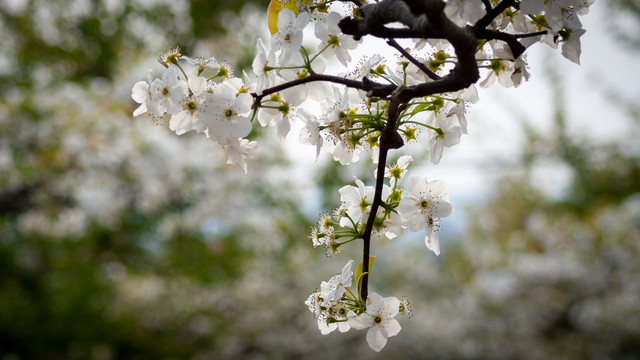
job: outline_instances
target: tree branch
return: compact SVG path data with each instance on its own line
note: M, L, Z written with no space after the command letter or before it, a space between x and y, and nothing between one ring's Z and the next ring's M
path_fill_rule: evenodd
M369 97L370 96L385 98L389 96L396 86L392 84L381 84L373 81L365 77L362 81L353 80L331 75L312 73L308 76L303 78L297 79L265 89L260 94L254 93L251 94L258 103L266 96L300 85L311 82L322 81L331 82L344 85L353 88L365 91Z
M442 78L433 72L426 66L421 62L416 59L412 56L396 42L394 38L388 38L386 43L393 47L397 50L408 60L416 66L422 71L430 78L433 80L438 80Z
M484 29L498 16L505 10L510 7L514 7L518 8L519 4L514 0L504 0L498 4L494 9L488 10L485 16L478 20L474 26L474 29Z
M363 268L363 273L361 291L360 295L362 299L367 299L368 293L368 275L370 253L371 239L373 228L378 210L382 204L382 191L384 187L384 176L387 157L389 150L399 148L403 146L404 142L402 138L396 130L396 124L400 113L399 110L401 103L398 98L394 96L390 102L388 109L388 119L380 139L380 147L376 177L376 181L374 197L363 234Z
M526 50L525 46L521 44L516 36L498 31L493 30L481 29L474 29L476 36L481 39L492 40L500 40L505 42L509 47L515 59L516 59Z
M377 212L382 203L382 193L384 182L384 170L389 150L402 147L404 143L396 128L401 106L414 98L446 92L451 92L461 90L476 82L479 78L479 72L475 56L477 41L472 27L459 27L446 17L444 10L444 3L440 0L407 0L407 5L398 7L405 11L419 8L424 11L424 20L422 24L429 24L428 26L435 36L439 36L448 40L454 48L458 61L453 71L448 75L435 81L412 86L399 86L391 95L391 99L389 104L387 122L380 138L380 148L374 197L363 235L363 273L368 270L369 264L371 236ZM387 22L398 21L397 12L390 11L385 13L377 14L373 23L383 27ZM368 273L362 277L361 298L366 299L368 295ZM394 0L384 0L374 5L379 5L387 2L391 4L399 4ZM365 17L365 26L361 28L370 30ZM378 9L388 10L390 8L382 6ZM385 14L390 17L385 19ZM393 41L389 44L393 46Z
M358 7L362 6L362 3L358 0L339 0L337 1L343 2L352 3L356 6Z

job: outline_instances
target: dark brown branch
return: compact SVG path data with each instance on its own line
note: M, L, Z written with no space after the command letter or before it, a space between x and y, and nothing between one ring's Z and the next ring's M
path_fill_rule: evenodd
M537 32L524 34L513 34L512 36L519 39L524 38L539 36L541 36L546 34L549 32L546 30L545 30Z
M517 39L514 35L509 34L498 31L493 30L481 29L474 29L477 37L481 39L492 40L500 40L505 42L509 47L515 59L517 59L526 49Z
M377 3L365 5L361 7L362 19L355 19L348 17L341 20L338 25L344 34L352 35L357 40L363 36L370 34L380 37L396 37L429 38L431 34L429 24L424 16L415 16L413 12L417 7L412 3L408 4L402 0L384 0ZM391 29L383 26L394 22L398 22L407 26L407 29Z
M396 42L393 38L386 39L388 44L393 47L397 50L408 60L416 66L422 71L430 78L433 80L438 80L442 78L433 72L426 66L421 62L416 59L412 56Z
M465 88L476 82L479 78L479 72L475 56L477 43L477 39L472 28L468 27L463 28L456 25L449 19L445 15L442 2L435 0L425 0L425 13L430 24L434 32L438 35L445 37L451 44L454 48L458 61L455 68L448 76L437 81L431 82L405 88L398 92L398 96L402 102L406 102L416 97L431 95L436 93L457 91Z
M294 80L263 90L260 94L252 93L252 95L257 103L258 103L266 96L303 84L316 81L322 81L331 82L344 85L353 88L365 91L368 96L372 96L384 98L389 96L396 86L392 84L381 84L373 81L365 77L362 81L353 80L331 75L313 73L306 77Z
M364 35L369 35L380 38L438 38L426 28L422 29L396 28L389 28L384 26L374 27L370 27L365 20L346 17L341 20L338 25L344 34L351 35L357 40L361 39Z
M368 275L370 253L371 239L373 228L378 210L382 204L382 191L384 187L384 176L387 157L389 150L399 148L403 146L404 142L402 138L396 130L396 125L400 112L399 111L401 104L396 97L390 101L388 112L388 119L380 139L380 147L377 170L374 197L363 234L363 273L361 290L360 295L362 299L366 299L368 295Z
M488 11L485 16L478 20L474 26L474 29L484 29L491 24L491 22L505 10L510 7L518 7L518 3L514 0L504 0L494 8Z
M479 72L475 56L477 41L472 27L459 27L446 17L444 10L444 3L439 0L423 0L420 4L418 0L407 0L409 5L415 6L421 5L429 25L435 36L439 36L448 40L454 48L458 61L453 71L445 77L434 81L413 86L400 86L392 93L388 111L387 123L381 134L376 183L374 198L363 235L363 272L367 272L369 265L371 235L377 212L382 203L382 192L384 181L384 170L389 150L399 148L404 145L403 138L397 133L396 125L402 106L414 98L446 92L451 92L461 90L476 82L479 78ZM360 297L365 300L368 295L368 274L363 276Z
M354 5L359 7L363 5L362 4L359 0L337 0L341 2L353 3Z

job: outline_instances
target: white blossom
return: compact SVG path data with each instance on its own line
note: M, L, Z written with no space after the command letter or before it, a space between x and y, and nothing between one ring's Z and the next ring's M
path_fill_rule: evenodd
M402 197L398 209L401 216L406 219L405 225L412 231L419 231L423 229L427 230L425 241L426 247L437 255L440 254L439 240L436 233L438 219L452 214L453 210L444 182L439 180L429 182L424 178L414 175L408 178L406 189L407 194Z
M357 179L355 180L357 187L350 185L345 186L338 190L341 196L341 201L346 208L346 214L356 223L360 222L363 212L369 209L373 202L374 192L374 188L370 186L365 186L361 180ZM344 227L350 224L350 222L346 217L340 220L340 225Z
M246 115L250 112L252 103L251 95L245 92L238 94L236 90L228 83L224 82L216 86L212 97L210 114L207 119L207 135L211 138L221 141L228 138L242 138L248 135L251 130L251 123L249 119Z
M279 52L278 59L278 63L283 66L288 65L288 63L294 54L297 54L302 43L303 35L303 30L309 20L309 14L304 12L297 15L287 8L283 8L278 14L277 24L278 32L272 35L271 41L273 50Z
M252 141L245 139L228 138L223 142L221 142L227 158L226 163L232 165L238 165L247 174L247 165L246 160L253 156L253 152L257 147L258 143L256 141Z
M170 124L170 129L174 131L177 135L181 135L189 131L194 130L201 132L206 129L206 118L210 115L211 105L211 94L209 86L204 78L198 77L193 77L189 79L189 87L193 93L189 96L184 96L178 104L180 109L171 117Z
M326 48L322 54L322 56L328 59L335 58L346 67L351 60L349 50L354 50L359 43L354 40L352 36L342 34L342 32L338 26L338 24L342 18L342 16L336 12L330 12L327 17L326 22L316 22L315 31L315 35L322 42L319 46L320 50Z
M349 325L355 329L368 329L366 337L369 346L378 353L386 344L388 338L397 335L401 329L399 322L394 317L398 314L400 303L399 299L395 297L388 297L384 298L373 291L367 299L367 308L366 312L349 318Z

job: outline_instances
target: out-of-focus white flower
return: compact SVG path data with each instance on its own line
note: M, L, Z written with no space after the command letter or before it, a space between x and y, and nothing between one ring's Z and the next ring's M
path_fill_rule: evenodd
M247 165L246 160L252 157L252 153L257 147L258 143L255 141L250 141L247 139L241 139L229 138L222 142L221 143L225 151L227 159L226 164L237 165L242 168L245 173L247 173Z

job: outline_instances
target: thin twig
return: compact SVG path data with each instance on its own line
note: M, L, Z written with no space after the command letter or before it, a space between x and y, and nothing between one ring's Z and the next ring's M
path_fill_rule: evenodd
M348 87L354 88L368 92L370 96L387 97L397 86L390 84L383 84L377 83L366 78L361 81L353 80L331 75L312 73L308 76L303 78L297 79L265 89L260 94L252 93L252 95L258 103L266 96L300 85L311 82L320 81L330 82L344 85Z
M530 37L541 36L546 34L548 33L549 32L546 30L541 31L532 33L524 34L513 34L512 36L519 39L522 38L526 38Z
M482 18L478 20L474 26L475 29L484 29L491 24L491 22L505 10L510 7L518 7L518 3L514 0L504 0L492 9L488 11Z
M412 56L404 49L392 38L387 39L387 44L393 47L397 50L408 60L415 65L429 77L433 80L438 80L442 78L432 71L421 62Z

